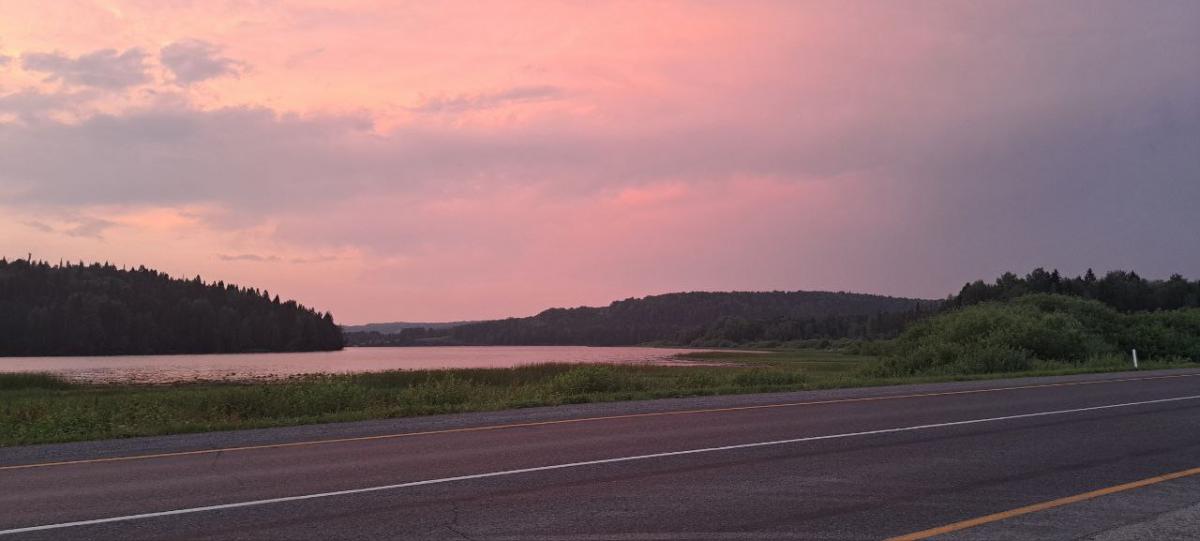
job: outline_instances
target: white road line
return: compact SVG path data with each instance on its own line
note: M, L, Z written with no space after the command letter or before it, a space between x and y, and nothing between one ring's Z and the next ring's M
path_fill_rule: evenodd
M83 526L94 525L257 506L339 496L359 494L438 484L615 463L752 448L903 432L1068 414L1200 399L1200 395L1178 397L1005 416L837 434L675 451L577 462L442 478L395 484L267 499L113 517L51 524L4 530L0 530L0 535L8 535Z

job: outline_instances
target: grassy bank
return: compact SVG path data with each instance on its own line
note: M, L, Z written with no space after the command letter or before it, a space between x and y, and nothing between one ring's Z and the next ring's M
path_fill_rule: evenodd
M1030 375L1043 375L1128 369L1121 358L1100 358L1084 363L1036 362L1021 374L948 375L880 377L875 357L816 350L759 352L689 353L688 359L725 363L719 366L674 366L542 364L505 369L465 369L434 371L406 371L301 377L270 383L194 383L174 385L101 385L71 384L53 376L33 374L0 374L0 446L384 418L605 401L848 387ZM1192 366L1188 364L1147 362L1143 367Z

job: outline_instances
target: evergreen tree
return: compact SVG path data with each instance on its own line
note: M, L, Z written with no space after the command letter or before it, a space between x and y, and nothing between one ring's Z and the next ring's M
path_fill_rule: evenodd
M119 269L109 264L61 264L52 266L44 262L0 259L0 356L155 354L335 350L343 346L342 334L330 314L318 312L291 301L285 303L273 302L256 291L219 282L206 285L200 276L182 281L140 266L133 270Z

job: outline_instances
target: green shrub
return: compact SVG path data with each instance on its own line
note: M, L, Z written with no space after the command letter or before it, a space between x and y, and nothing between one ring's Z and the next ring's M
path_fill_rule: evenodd
M801 372L764 369L753 369L736 374L732 380L735 385L741 387L779 387L805 384L806 378Z
M1172 311L1137 314L1119 335L1123 352L1136 348L1145 358L1174 357L1188 359L1194 362L1200 362L1200 308Z
M1058 295L1039 294L1020 297L1008 302L983 303L952 311L915 323L893 342L890 353L884 360L864 369L864 375L879 377L922 375L949 375L1014 372L1032 369L1037 361L1051 361L1072 366L1125 354L1132 348L1137 348L1144 358L1182 358L1200 362L1200 310L1194 309L1165 312L1123 314L1096 301Z
M431 377L419 384L413 386L408 389L407 395L413 403L424 406L437 407L454 406L463 404L476 397L484 389L470 381L448 374L440 377Z
M950 374L967 374L1017 372L1031 369L1032 359L1028 352L997 345L989 345L961 358L945 371Z
M75 386L59 375L43 373L32 373L20 372L18 373L0 373L0 391L30 389L64 390Z
M562 395L573 395L621 391L627 387L627 378L611 366L603 365L582 365L557 375L550 379L549 385L553 392Z
M716 387L720 385L720 379L711 371L693 371L680 378L680 386L684 389L702 389Z

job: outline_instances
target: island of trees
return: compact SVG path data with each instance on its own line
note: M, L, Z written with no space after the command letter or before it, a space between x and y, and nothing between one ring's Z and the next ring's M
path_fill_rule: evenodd
M142 267L126 271L107 264L51 264L37 261L0 259L0 356L96 355L263 352L335 350L343 348L342 334L330 313L322 313L292 301L283 301L265 291L199 279L182 280Z

